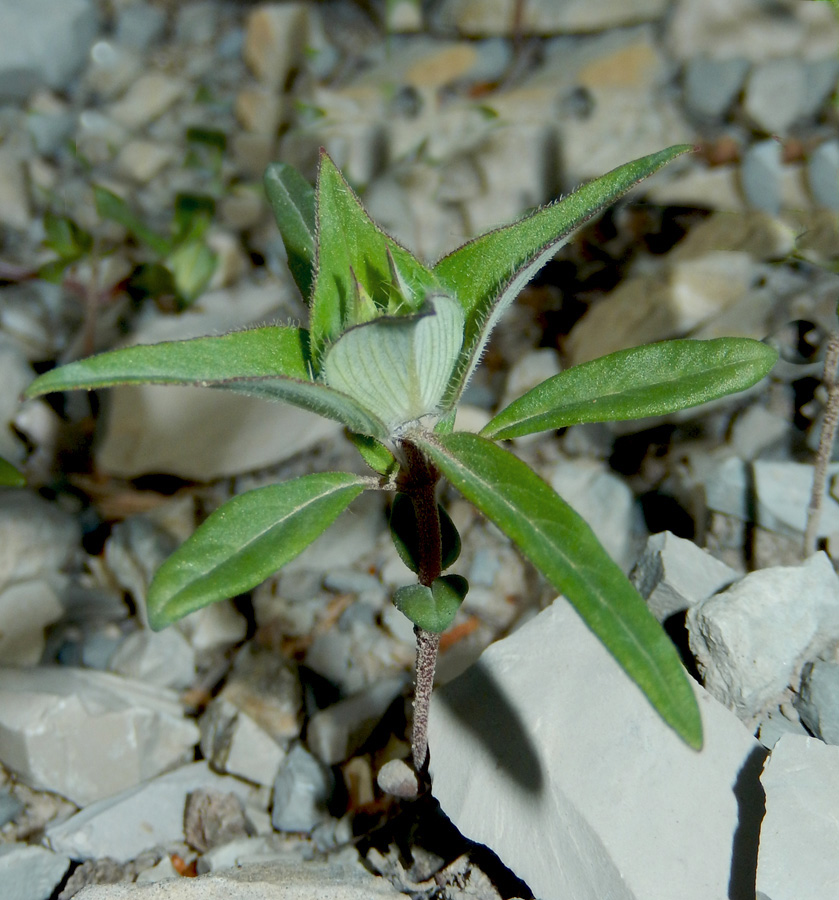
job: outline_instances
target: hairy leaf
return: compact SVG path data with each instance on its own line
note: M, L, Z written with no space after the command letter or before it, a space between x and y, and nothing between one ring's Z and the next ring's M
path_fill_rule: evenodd
M133 346L101 354L66 365L41 375L27 389L25 397L30 398L54 391L103 388L123 384L173 384L212 387L269 399L285 401L341 422L354 431L381 437L387 437L387 429L376 415L363 407L354 399L310 378L305 331L289 327L269 326L220 336Z
M365 488L364 480L354 475L332 472L304 476L290 481L253 490L233 498L213 513L161 566L150 585L147 601L149 624L158 631L188 614L212 603L250 590L294 558L331 525L339 515Z
M264 186L285 246L290 271L304 299L308 302L311 296L314 276L316 236L315 225L315 191L298 170L285 162L268 165L264 177Z
M327 154L322 151L317 188L317 253L315 281L311 304L310 326L312 357L316 367L320 366L324 348L347 328L359 321L354 315L353 300L359 296L359 287L384 311L392 311L394 298L402 299L406 312L418 309L436 282L430 271L375 224ZM393 271L399 272L399 280L410 289L400 298L400 285L394 283Z
M620 421L665 414L701 404L750 387L766 375L777 361L777 351L761 342L743 338L721 338L710 340L673 340L620 351L573 367L548 379L513 402L500 412L482 429L481 434L492 439L510 438L586 422Z
M463 306L467 318L461 363L449 389L453 403L457 401L480 358L491 331L504 311L523 288L580 226L607 207L639 182L679 155L693 149L688 145L678 145L628 163L584 185L567 197L512 224L487 233L465 244L442 259L434 266L433 271Z
M551 488L522 461L484 438L464 432L445 435L412 435L410 439L419 446L462 495L497 525L575 607L587 624L649 699L664 720L692 747L699 748L702 742L701 720L694 695L676 649L620 569L605 552L588 526Z
M420 584L414 584L401 587L394 592L394 605L416 625L426 631L440 633L446 630L454 619L468 590L468 582L460 575L449 575L436 578L431 587Z

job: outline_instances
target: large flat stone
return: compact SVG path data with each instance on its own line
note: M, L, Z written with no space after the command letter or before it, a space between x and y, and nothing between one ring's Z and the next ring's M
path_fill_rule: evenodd
M193 878L179 878L161 884L127 884L88 886L77 895L76 900L179 900L375 900L379 898L405 898L390 882L369 873L359 864L337 861L301 863L298 859L246 866Z
M187 796L194 791L203 790L221 794L232 793L245 805L256 801L257 789L235 778L219 775L211 771L205 761L184 766L116 795L89 806L67 820L47 827L46 837L52 849L75 859L101 859L106 857L119 862L128 862L148 850L184 841L184 817Z
M510 636L488 648L476 665L436 694L432 701L430 732L432 790L446 813L463 834L492 848L543 900L696 900L753 898L757 833L762 807L758 777L764 752L739 721L697 685L696 690L705 728L705 747L700 754L688 748L661 720L638 689L562 598Z
M199 740L198 726L186 720L175 693L107 673L66 667L34 667L23 669L0 669L0 761L30 786L55 792L83 806L125 790L179 763Z
M839 791L839 747L829 746L817 739L795 735L783 735L775 745L761 778L766 794L766 813L761 830L757 875L757 900L832 900L839 891L839 868L836 851L839 846L839 820L836 813L836 798Z

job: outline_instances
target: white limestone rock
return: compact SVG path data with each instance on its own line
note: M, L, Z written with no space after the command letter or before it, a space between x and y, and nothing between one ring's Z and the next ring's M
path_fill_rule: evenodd
M56 504L50 503L30 490L4 489L0 497L0 591L11 584L27 581L41 575L59 570L71 560L80 542L80 527L74 516L65 512Z
M630 568L646 535L642 515L629 486L600 462L584 459L573 459L559 463L550 479L551 487L578 513L585 519L599 540L615 561L626 571Z
M194 387L150 385L122 386L107 392L108 410L101 442L96 453L97 463L106 472L129 478L151 473L166 473L203 481L265 467L297 453L339 433L340 425L296 407L226 391ZM151 343L221 333L288 313L291 294L283 284L272 284L218 291L203 295L186 316L156 316L132 335L133 343Z
M163 895L159 886L152 884L125 884L88 886L76 895L75 900L156 900L164 895L167 900L377 900L381 898L404 900L404 896L386 879L372 875L358 861L338 860L301 862L294 859L245 866L192 878L180 878L166 883Z
M111 656L108 662L108 671L151 685L174 690L184 690L192 684L196 676L195 652L182 633L175 627L158 632L142 629L134 632L126 637Z
M696 692L704 723L705 745L700 754L690 749L670 730L569 605L560 598L515 633L486 650L477 664L433 696L429 730L432 789L445 813L465 836L489 846L543 900L673 900L705 900L730 896L730 885L738 885L737 898L747 898L748 879L753 877L761 806L758 775L764 752L736 718L697 685Z
M41 660L45 645L44 629L61 618L64 611L60 598L58 587L60 580L56 575L51 578L39 578L8 586L0 592L0 666L36 665Z
M763 713L778 703L789 685L797 685L803 665L819 656L839 641L839 580L827 555L819 551L798 567L772 567L750 573L731 587L693 606L687 616L690 646L704 679L705 687L744 721L751 724Z
M756 883L758 900L828 900L836 896L838 886L836 849L839 844L839 821L836 814L836 796L839 789L839 747L827 745L815 738L785 734L779 739L766 763L761 779L766 795L766 812L761 829Z
M658 620L662 622L673 614L684 611L698 602L727 587L739 578L739 573L715 558L692 542L667 531L650 536L644 552L629 577Z
M220 697L213 700L200 720L202 752L217 771L237 776L260 785L271 786L286 755L282 746L244 711Z
M831 662L824 660L818 660L813 663L809 663L804 667L798 695L794 702L802 721L812 734L831 745L839 745L839 662Z
M82 807L127 789L181 762L199 740L198 726L184 718L182 709L173 693L103 672L63 667L35 667L24 669L0 669L0 761L30 786L58 793Z
M150 849L184 841L184 817L187 795L199 790L223 794L234 793L246 807L259 801L255 787L237 779L212 772L205 761L186 765L91 805L65 821L50 825L45 832L51 849L77 859L98 859L108 857L119 862L128 862Z
M329 816L327 805L333 789L332 773L300 744L296 744L288 754L281 767L274 784L272 820L273 827L278 831L291 832L310 832L318 825L328 820Z
M283 3L261 3L248 14L243 55L252 72L267 87L276 91L281 90L292 68L299 64L304 55L310 28L308 4L300 2Z
M0 844L0 885L2 885L3 900L44 900L52 895L55 888L63 878L70 864L69 858L33 844L13 843Z
M807 71L804 63L793 57L768 60L754 67L747 78L743 109L761 131L772 134L784 134L801 115L806 103Z

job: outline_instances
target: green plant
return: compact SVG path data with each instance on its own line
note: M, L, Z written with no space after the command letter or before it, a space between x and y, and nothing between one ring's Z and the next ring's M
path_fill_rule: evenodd
M4 458L0 457L0 486L19 487L26 485L25 479L21 472Z
M425 722L439 636L452 621L469 586L463 576L442 573L458 559L458 532L437 502L436 487L443 476L511 539L572 604L662 716L691 747L702 746L702 726L695 698L674 646L584 521L527 465L494 441L581 423L628 419L672 412L747 388L765 375L776 361L774 349L749 339L677 340L626 350L574 367L544 382L499 412L478 435L453 431L456 406L499 318L526 283L579 226L644 178L690 148L680 145L629 163L584 186L564 199L512 224L487 233L428 267L376 227L327 154L322 154L316 191L291 166L269 166L265 185L286 246L290 269L310 307L309 329L270 326L213 337L115 350L43 374L28 388L28 398L54 391L143 382L202 385L290 402L342 422L375 477L338 472L312 474L238 495L214 512L162 566L150 586L147 602L150 625L158 629L209 603L247 591L287 563L330 526L363 490L394 491L391 528L398 551L418 582L396 590L393 602L415 625L419 650L413 740L415 766L421 772L426 760Z

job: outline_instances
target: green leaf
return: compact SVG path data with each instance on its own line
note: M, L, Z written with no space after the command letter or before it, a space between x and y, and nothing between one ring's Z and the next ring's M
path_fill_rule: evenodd
M114 193L100 186L94 186L93 190L97 211L102 218L113 221L125 227L134 238L150 247L154 252L161 256L166 256L172 249L172 242L167 238L163 237L152 230L138 217L131 210L127 203Z
M437 412L461 346L463 322L462 310L455 300L443 294L429 298L427 307L417 314L406 316L383 316L349 329L330 347L324 360L323 373L326 383L337 390L355 398L368 409L375 410L391 431L406 423Z
M286 163L268 165L264 177L264 186L285 247L290 271L304 299L308 302L311 296L314 277L316 236L315 225L315 191L297 169Z
M392 504L389 520L389 525L394 546L405 565L415 573L419 573L420 545L420 537L415 507L410 497L405 494L397 493ZM441 550L441 568L445 570L455 563L461 553L461 540L455 525L444 508L438 504L438 512L440 524Z
M21 487L25 485L26 481L22 473L13 465L0 456L0 486L17 487Z
M388 476L396 470L398 463L389 449L379 441L369 436L348 431L348 437L369 467L383 476Z
M459 491L511 539L521 552L539 568L557 590L561 591L628 674L636 682L661 716L691 746L698 749L702 743L701 719L691 686L674 646L618 566L607 555L584 520L521 460L480 436L464 433L444 435L414 435L410 437Z
M456 402L479 361L491 331L504 311L523 288L580 226L600 212L639 182L676 157L692 149L690 145L678 145L626 164L584 185L567 197L512 224L487 233L462 246L438 262L432 270L463 306L467 317L461 365L449 391L452 402Z
M269 326L220 336L127 347L74 362L43 374L30 385L24 396L30 398L55 391L104 388L122 384L174 384L213 387L274 400L282 400L339 421L352 430L382 438L387 437L387 430L379 418L352 398L311 379L307 350L307 335L305 330L278 326Z
M166 265L171 271L178 296L185 305L191 304L207 287L215 271L218 259L216 253L201 240L193 240L178 246L167 258Z
M431 588L420 584L416 584L399 587L394 593L393 604L417 626L429 632L440 633L446 630L454 619L461 604L468 590L468 582L460 575L448 575L435 579Z
M328 155L322 151L316 192L317 248L316 274L312 297L310 323L312 357L316 367L320 367L325 348L350 326L356 324L353 318L353 299L358 293L355 280L382 310L392 310L394 298L400 293L391 273L394 266L411 290L410 296L401 297L406 312L417 311L436 282L433 274L411 254L383 232L370 218L360 202Z
M722 338L710 340L673 340L620 351L574 367L548 379L513 402L493 418L480 432L491 439L505 439L586 422L620 421L665 414L701 404L750 387L766 375L776 362L778 354L774 349L758 341L742 338Z
M83 230L70 218L57 216L51 212L47 212L44 217L44 223L45 233L44 246L52 250L64 260L70 262L77 260L92 248L92 236Z
M305 476L286 482L252 490L233 498L213 513L160 567L149 588L147 603L149 623L153 629L159 630L188 614L212 603L250 590L294 558L331 525L339 515L364 489L364 479L345 473L330 472Z

